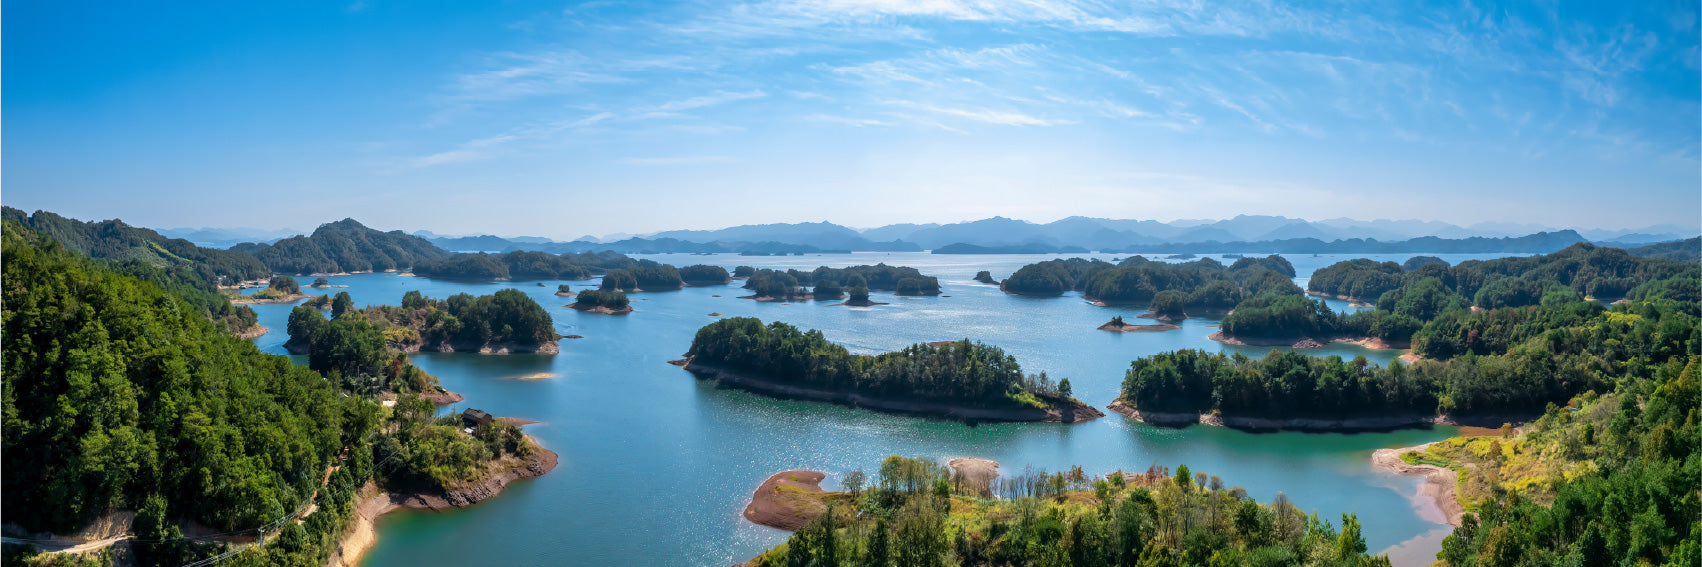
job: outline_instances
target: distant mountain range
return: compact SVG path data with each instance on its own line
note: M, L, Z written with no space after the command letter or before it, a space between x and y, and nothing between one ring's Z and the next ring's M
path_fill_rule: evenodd
M609 250L625 253L706 253L729 252L754 254L934 250L944 253L975 253L1028 251L1071 252L1076 250L1174 252L1248 251L1321 252L1454 252L1552 252L1579 240L1618 246L1667 242L1697 235L1699 231L1674 225L1659 225L1629 230L1576 230L1508 223L1482 223L1466 227L1436 221L1331 219L1314 221L1277 216L1243 215L1227 220L1182 220L1169 222L1073 217L1043 224L1001 217L949 224L897 224L860 230L827 222L744 225L714 230L675 230L643 235L618 234L602 239L586 236L567 243L537 237L445 236L423 231L413 233L449 251L482 251L537 250L558 253Z

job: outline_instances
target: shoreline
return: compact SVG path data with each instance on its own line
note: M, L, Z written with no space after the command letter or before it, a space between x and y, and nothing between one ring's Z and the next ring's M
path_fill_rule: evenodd
M1134 420L1160 427L1182 428L1197 424L1224 427L1252 432L1289 431L1342 433L1391 431L1403 429L1426 429L1439 426L1474 427L1494 427L1504 423L1525 423L1542 414L1518 416L1494 415L1462 417L1417 414L1370 416L1343 418L1272 418L1241 416L1228 416L1210 413L1198 414L1183 412L1154 412L1135 409L1120 398L1108 405L1107 409Z
M326 563L326 567L351 567L359 564L361 559L377 544L376 522L382 515L405 508L440 512L452 508L464 508L497 497L511 482L539 477L553 470L559 462L559 455L541 446L529 433L525 438L534 448L534 455L509 464L506 470L491 473L476 483L440 494L410 493L394 493L383 491L372 480L363 486L354 513Z
M1032 408L993 408L966 406L947 402L915 401L875 397L852 392L833 391L781 383L688 359L670 362L682 367L698 379L711 379L746 390L781 398L824 402L891 413L969 422L990 421L1076 423L1104 417L1104 413L1084 403L1076 408L1043 410Z
M1109 323L1107 323L1096 328L1100 330L1119 332L1161 332L1181 329L1182 327L1178 325L1167 323L1145 325L1135 324L1125 324L1120 326L1116 326Z
M1372 350L1407 350L1411 348L1409 343L1390 342L1376 337L1362 337L1346 336L1323 339L1308 337L1286 338L1280 339L1230 336L1220 331L1210 334L1207 339L1230 345L1247 346L1263 346L1297 348L1321 348L1330 344L1349 344Z
M249 339L254 339L269 333L269 328L257 324L249 329L236 333L240 338Z
M1216 426L1252 432L1291 431L1318 432L1361 432L1384 431L1413 428L1429 428L1439 425L1459 425L1446 416L1428 416L1418 415L1361 417L1341 419L1301 418L1270 418L1175 412L1156 412L1139 410L1129 406L1121 398L1106 407L1111 410L1134 420L1158 427L1183 428L1194 425Z
M590 307L583 307L577 302L565 306L581 312L598 314L615 315L620 315L630 313L634 310L630 304L618 310L604 306Z
M881 305L888 305L890 304L885 302L865 301L856 301L848 300L841 303L831 304L827 306L867 307Z
M268 299L253 299L252 296L243 296L229 300L233 306L248 305L265 305L289 303L311 297L311 295L304 293L297 293L282 298Z
M1372 308L1376 306L1371 302L1367 302L1363 300L1347 296L1330 294L1309 290L1303 291L1307 295L1332 299L1349 302L1349 307L1356 308Z
M528 354L551 355L559 354L560 349L558 339L549 341L533 346L514 343L498 343L481 345L477 349L469 348L458 348L454 345L446 342L428 347L422 343L414 343L397 346L387 344L386 346L398 352L409 354L424 352L431 353L458 353L488 355L513 355ZM290 342L286 342L284 346L287 352L294 354L308 354L309 345L303 345Z
M1414 503L1420 507L1420 517L1457 527L1461 525L1464 512L1456 494L1457 473L1451 469L1427 464L1411 465L1401 460L1400 456L1410 451L1422 452L1434 443L1427 443L1411 447L1378 449L1372 453L1371 462L1374 469L1386 471L1405 476L1422 476L1424 480L1417 494L1410 496ZM1435 509L1426 508L1426 504L1434 505ZM1433 513L1440 517L1433 517L1425 512Z

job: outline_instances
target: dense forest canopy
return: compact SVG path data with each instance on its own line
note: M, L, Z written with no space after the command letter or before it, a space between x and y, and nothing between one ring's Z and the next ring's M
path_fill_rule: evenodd
M1397 361L1384 368L1367 364L1361 357L1347 363L1334 356L1321 359L1292 353L1274 353L1262 360L1185 350L1134 360L1124 382L1123 397L1136 407L1155 411L1222 412L1269 417L1340 416L1382 412L1450 413L1459 415L1530 412L1590 390L1604 391L1621 381L1646 378L1661 364L1690 355L1702 347L1696 300L1655 296L1617 305L1611 310L1583 300L1475 313L1461 311L1463 318L1443 318L1426 325L1416 340L1415 351L1443 360L1422 360L1408 366Z
M49 237L9 221L0 229L4 259L0 372L3 383L3 512L8 522L28 529L68 533L113 510L136 510L127 560L138 565L171 567L219 555L224 547L217 542L184 538L178 523L190 520L230 534L252 536L266 529L270 540L225 559L231 565L314 565L326 563L354 512L357 493L370 478L389 490L440 490L474 481L489 473L488 461L506 456L525 456L536 448L511 425L495 422L464 433L457 417L435 419L431 403L404 394L390 415L370 396L383 392L420 392L436 388L437 381L385 346L386 333L362 312L344 304L338 319L327 321L316 309L298 310L291 320L292 331L311 326L317 339L307 367L294 365L288 357L265 354L207 319L178 292L206 293L177 279L164 286L130 276L126 272L192 278L193 273L130 260L111 266L71 252ZM91 565L59 555L32 555L27 546L6 544L6 563ZM486 311L497 314L525 309L510 298L487 297ZM300 290L293 278L281 277L271 281L273 290ZM477 321L480 301L468 298L459 312ZM375 466L375 444L386 466Z
M1585 393L1563 407L1551 405L1541 418L1522 428L1517 437L1450 439L1401 457L1411 463L1431 463L1462 471L1459 486L1470 513L1443 543L1438 558L1453 566L1490 565L1702 565L1702 492L1697 489L1702 473L1702 416L1697 408L1702 397L1702 361L1694 354L1672 357L1649 374L1622 381L1607 394Z
M891 291L898 295L934 295L941 292L937 277L922 275L918 269L904 266L891 266L881 263L874 265L860 265L841 268L820 267L808 272L794 269L783 271L767 269L735 270L735 274L744 273L747 280L743 287L755 291L758 298L788 299L809 294L801 287L805 285L815 286L829 282L828 292L817 299L837 299L844 289L860 287L867 289Z
M681 289L685 284L680 271L671 265L661 264L651 260L638 260L629 266L610 270L604 274L599 289L603 291L661 291Z
M187 268L209 287L262 279L271 275L271 270L251 256L237 252L199 247L186 240L167 238L150 229L132 227L119 220L84 222L43 211L30 215L11 207L0 207L0 217L18 223L23 227L45 234L67 248L95 258L119 264L129 261L136 261L166 269Z
M731 281L730 275L725 268L718 266L699 264L684 267L679 269L680 277L688 284L696 286L702 286L723 285Z
M1630 249L1626 251L1634 256L1661 259L1680 262L1693 263L1702 262L1702 236L1689 239L1671 242L1655 244Z
M586 289L578 293L573 307L585 309L602 307L614 310L621 310L627 308L630 304L630 300L624 292L611 292L594 289Z
M1016 360L997 347L964 340L937 346L919 344L881 355L853 355L843 347L827 341L820 331L805 331L778 321L765 325L753 317L721 319L698 330L688 354L695 363L751 372L768 379L822 389L853 391L888 397L935 399L992 406L1009 405L1036 405L1049 408L1050 401L1060 396L1055 386L1044 376L1025 376Z
M1005 291L1025 295L1051 296L1070 291L1081 291L1090 300L1115 303L1152 303L1154 311L1170 318L1182 318L1188 309L1199 311L1221 311L1235 308L1248 298L1266 295L1301 293L1292 282L1294 268L1285 258L1273 255L1262 258L1241 258L1228 267L1210 258L1181 263L1167 263L1134 256L1117 263L1077 258L1044 261L1022 267L1001 284Z
M820 495L826 510L785 542L751 561L755 566L1020 565L1099 567L1126 566L1312 565L1387 567L1387 557L1369 556L1357 515L1342 515L1341 526L1304 512L1280 493L1271 504L1260 504L1239 487L1227 487L1219 477L1179 466L1174 473L1155 465L1143 473L1114 472L1100 478L1075 467L1066 472L1031 471L999 479L992 491L999 499L983 498L982 488L931 461L894 456L886 459L866 490L860 482L847 482L849 491Z
M5 220L17 223L20 228L40 232L67 248L107 262L112 269L126 275L151 282L187 301L193 309L232 332L251 331L257 324L257 313L245 306L233 306L229 298L218 286L265 278L271 271L249 255L227 251L198 247L186 240L165 238L149 229L131 227L117 220L94 223L82 222L42 211L27 216L19 209L4 206L0 211Z
M335 320L359 319L369 322L381 343L398 350L433 350L478 351L485 348L516 347L531 350L555 340L553 321L549 313L522 291L504 288L491 295L478 296L462 293L440 300L425 297L416 290L405 293L399 306L371 306L361 309L332 307ZM335 327L324 323L324 316L318 308L302 306L291 312L288 347L295 351L303 351L324 341L320 334Z
M1349 315L1334 314L1322 301L1302 298L1256 296L1240 304L1222 323L1224 334L1232 337L1327 338L1338 336L1372 337L1395 342L1411 341L1421 354L1440 358L1463 352L1489 353L1492 345L1507 346L1507 336L1475 333L1492 327L1501 328L1528 318L1532 307L1583 303L1587 296L1615 299L1658 288L1675 299L1690 296L1701 271L1696 265L1632 256L1623 250L1580 243L1549 255L1463 262L1454 267L1435 259L1414 258L1403 265L1359 259L1340 262L1315 272L1308 285L1313 292L1375 302L1374 308ZM1450 346L1430 340L1450 335L1475 346ZM1577 305L1572 311L1592 309Z
M7 520L32 529L72 530L110 509L140 509L153 498L168 502L171 515L186 517L220 529L250 528L273 520L304 503L340 446L340 427L349 402L339 400L328 382L285 357L260 354L251 344L212 325L187 304L153 284L127 277L75 255L47 237L8 222L3 229L4 279L4 507Z
M268 244L244 243L232 247L231 251L252 255L275 273L293 274L330 273L406 269L421 261L445 258L450 254L421 238L398 231L382 232L371 229L352 219L323 224L309 236L296 236Z

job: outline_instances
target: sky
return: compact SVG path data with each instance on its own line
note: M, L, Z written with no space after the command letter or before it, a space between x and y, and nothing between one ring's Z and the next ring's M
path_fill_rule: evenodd
M1163 220L1266 214L1304 218L1415 219L1617 229L1671 223L1694 228L1702 215L1702 31L1695 2L1367 2L995 0L833 0L726 2L461 2L364 0L352 2L7 2L0 10L0 200L9 206L152 227L310 228L349 216L378 228L554 237L826 220L854 227L971 220L997 215L1043 222L1074 215Z

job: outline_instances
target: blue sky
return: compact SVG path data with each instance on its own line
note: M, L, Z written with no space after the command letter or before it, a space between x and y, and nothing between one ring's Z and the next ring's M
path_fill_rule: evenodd
M1467 224L1499 220L1596 229L1697 223L1702 210L1700 18L1694 1L1496 3L873 0L714 2L366 2L5 3L2 21L3 202L83 218L122 218L142 226L310 227L350 215L378 228L554 237L819 220L864 227L897 222L949 222L1000 215L1044 222L1071 215L1168 220L1270 213L1305 218L1415 218Z

